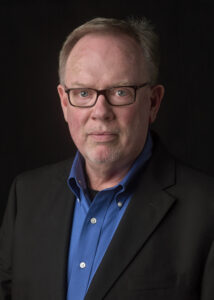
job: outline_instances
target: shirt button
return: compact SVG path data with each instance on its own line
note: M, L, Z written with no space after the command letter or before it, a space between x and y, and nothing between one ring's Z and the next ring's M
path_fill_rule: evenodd
M122 207L122 202L119 202L117 203L118 207Z
M83 269L86 267L86 263L85 262L81 262L80 264L80 268Z
M91 221L90 219L91 224L96 224L97 221L96 218L91 218Z

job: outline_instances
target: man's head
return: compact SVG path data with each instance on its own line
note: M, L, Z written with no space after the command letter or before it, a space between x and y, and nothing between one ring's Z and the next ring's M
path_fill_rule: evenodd
M150 74L150 80L154 85L157 81L158 77L160 59L159 48L159 39L157 35L154 30L153 26L146 18L138 19L131 18L126 21L125 20L121 20L109 18L96 18L89 21L78 27L70 33L66 39L60 52L59 61L59 75L60 83L64 85L64 79L66 63L69 55L72 49L79 39L88 34L93 33L111 33L121 35L119 34L124 34L135 40L140 46L142 51L145 58L146 64Z
M110 19L95 19L76 29L67 39L60 54L60 83L58 90L65 119L68 124L70 132L74 142L86 161L86 168L124 168L129 167L143 149L149 126L155 120L165 89L160 85L153 85L157 78L158 63L155 55L156 51L154 45L157 41L156 36L151 29L149 24L143 21L143 26L138 30L141 34L141 39L134 30L134 26L124 22ZM115 87L120 87L98 95L96 103L90 107L75 107L77 95L79 101L88 101L90 89L105 90ZM137 89L135 94L134 89L124 90L123 86L139 86L145 83L149 83L143 87ZM71 88L81 88L76 95L65 91ZM130 103L120 106L120 101L124 104L126 94ZM112 106L110 102L115 101L119 106ZM143 49L142 44L146 45Z

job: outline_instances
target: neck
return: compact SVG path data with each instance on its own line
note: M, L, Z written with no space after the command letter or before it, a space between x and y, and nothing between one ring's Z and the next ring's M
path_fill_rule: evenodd
M128 163L124 166L117 167L119 166L114 165L114 167L112 168L108 166L103 166L97 165L93 166L89 164L86 164L86 172L88 179L88 184L91 189L99 191L108 188L112 187L118 184L126 175L130 169L133 162Z

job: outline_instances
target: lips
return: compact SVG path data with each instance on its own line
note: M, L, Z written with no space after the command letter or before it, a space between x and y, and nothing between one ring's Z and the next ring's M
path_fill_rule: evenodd
M97 142L109 142L115 140L117 136L117 133L113 132L105 131L95 131L88 134L88 136L93 140Z

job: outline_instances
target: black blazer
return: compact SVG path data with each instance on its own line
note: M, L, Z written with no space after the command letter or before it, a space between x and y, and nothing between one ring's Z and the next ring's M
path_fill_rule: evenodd
M165 150L158 144L142 175L138 176L138 186L101 263L92 281L86 296L85 300L179 300L214 300L214 179L183 165L167 154ZM12 188L1 232L0 249L0 300L10 300L12 289L13 300L65 300L67 288L66 283L67 260L74 204L75 199L66 182L72 162L71 160L54 165L45 167L20 175L15 181ZM75 295L71 300L76 300Z

